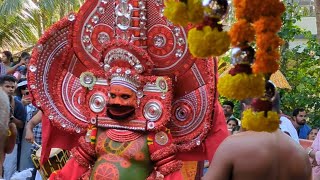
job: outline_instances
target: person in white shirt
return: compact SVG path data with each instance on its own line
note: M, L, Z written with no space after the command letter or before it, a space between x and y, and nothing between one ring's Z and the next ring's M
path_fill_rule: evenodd
M299 141L298 133L297 132L290 119L287 119L289 118L283 115L281 115L280 120L280 127L281 131L287 134L295 141L299 144L300 144Z

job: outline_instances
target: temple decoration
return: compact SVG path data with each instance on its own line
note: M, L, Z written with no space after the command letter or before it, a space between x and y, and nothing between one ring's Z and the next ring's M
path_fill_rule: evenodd
M280 58L279 47L282 41L277 34L281 27L281 15L285 9L283 3L279 0L258 1L240 0L236 0L233 2L235 9L235 14L237 21L231 28L230 33L231 39L231 43L233 47L232 52L231 62L234 66L227 75L221 76L218 86L219 93L227 98L241 100L250 98L254 98L250 109L246 110L243 115L243 127L249 130L260 131L267 131L271 132L278 129L279 118L276 112L272 112L272 105L270 97L266 96L268 90L266 82L269 80L271 74L275 72L279 69L279 60ZM254 41L256 46L253 49Z

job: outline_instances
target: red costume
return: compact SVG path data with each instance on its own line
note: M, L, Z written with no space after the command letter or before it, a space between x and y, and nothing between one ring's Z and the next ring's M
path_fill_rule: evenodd
M35 104L47 115L48 119L43 124L43 153L45 158L51 147L55 147L72 150L72 156L63 169L53 174L50 179L115 179L181 179L179 172L181 165L181 160L198 160L211 159L220 142L228 135L223 113L217 99L217 65L215 59L201 59L192 57L188 50L186 39L186 35L189 29L173 25L162 16L163 5L162 1L152 0L148 1L140 0L118 1L90 0L83 5L78 14L71 14L51 27L40 40L35 49L29 67L29 85L36 100Z

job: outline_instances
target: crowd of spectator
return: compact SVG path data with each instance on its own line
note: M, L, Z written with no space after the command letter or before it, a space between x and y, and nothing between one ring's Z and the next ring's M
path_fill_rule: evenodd
M35 169L33 163L31 159L31 154L36 152L38 147L33 144L41 145L41 122L36 126L30 126L30 122L35 115L39 111L36 107L32 105L32 100L29 92L27 80L27 65L30 58L30 54L26 52L21 53L21 54L18 58L14 59L12 53L8 51L4 51L0 53L0 86L1 90L7 94L9 98L11 115L10 113L10 122L14 123L17 129L18 134L15 140L13 149L11 153L7 153L4 157L3 168L3 178L6 180L10 180L14 173L26 170L31 168ZM28 140L28 143L25 138L27 134L29 138L32 135L32 141ZM36 171L33 171L34 177Z

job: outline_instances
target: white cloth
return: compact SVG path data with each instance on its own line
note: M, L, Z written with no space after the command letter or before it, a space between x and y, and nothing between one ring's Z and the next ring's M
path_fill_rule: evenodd
M281 116L280 119L280 128L282 132L286 132L289 133L289 134L293 140L297 142L299 145L299 139L297 131L294 127L292 123L287 117L283 116Z
M29 169L24 170L20 172L16 172L11 178L10 180L29 180L32 176L32 174L33 168L29 168Z
M37 171L36 175L35 180L42 180L42 177L39 171L37 169Z

